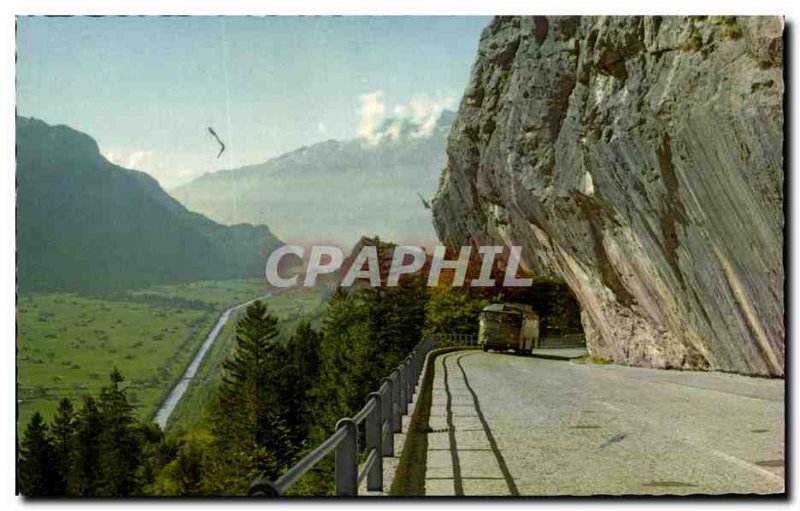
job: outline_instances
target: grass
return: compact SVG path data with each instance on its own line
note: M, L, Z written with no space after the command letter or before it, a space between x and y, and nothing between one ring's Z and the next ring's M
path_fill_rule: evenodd
M176 285L164 286L158 286L132 291L127 294L134 299L149 296L156 296L173 297L185 300L199 301L212 306L220 312L234 304L240 303L269 292L268 287L262 279L236 279L236 280L214 281L200 281Z
M108 380L108 373L114 365L121 370L127 381L128 395L135 406L139 417L146 420L151 418L161 400L184 370L221 311L229 306L263 294L265 290L262 280L232 280L155 287L101 297L62 293L24 293L19 295L17 305L17 368L18 430L22 431L35 411L41 412L48 421L52 417L59 399L65 395L79 401L83 395L96 394ZM148 300L156 295L165 298L175 297L183 300L171 304L168 300Z
M209 351L199 369L195 379L176 408L168 423L168 430L193 430L202 422L202 412L207 402L212 399L219 385L221 374L220 368L225 358L231 353L235 345L234 340L235 324L242 311L238 311L228 322L220 333L219 337ZM279 325L282 340L288 338L302 319L309 319L314 327L319 325L330 288L319 286L312 288L297 288L278 293L266 301L269 311L280 319Z

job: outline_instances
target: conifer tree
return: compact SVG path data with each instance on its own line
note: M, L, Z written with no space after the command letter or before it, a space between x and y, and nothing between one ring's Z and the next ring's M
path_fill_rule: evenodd
M99 461L99 475L98 496L127 496L137 494L140 486L137 477L137 472L141 459L141 441L134 427L133 411L121 385L124 379L116 367L110 374L110 383L102 389L99 398L99 406L103 427L99 441L100 450Z
M65 397L60 400L51 429L52 439L55 455L55 468L57 475L56 488L57 494L64 495L67 493L67 488L68 478L72 468L72 459L74 448L75 424L75 413L73 405L69 398Z
M223 484L222 492L243 492L254 479L264 477L277 477L285 466L292 447L276 390L281 373L279 369L284 362L279 358L280 352L275 342L278 335L277 319L269 314L264 303L257 301L248 307L237 325L235 334L236 344L235 352L223 364L223 378L220 384L217 409L214 415L212 429L217 441L214 448L215 452L209 472L212 486Z
M68 479L67 494L77 496L91 496L96 494L98 483L98 474L100 453L99 446L100 438L103 430L102 417L96 401L93 397L89 396L84 399L83 407L78 411L75 423L75 438L73 446L72 467Z
M57 496L57 475L54 464L55 454L49 434L48 428L39 412L35 412L26 429L20 449L18 464L18 472L19 492L26 496Z
M309 434L309 428L313 415L313 390L319 379L320 369L320 348L323 336L317 331L313 329L308 321L302 321L298 326L287 344L286 348L281 356L286 361L277 368L281 372L280 383L278 389L278 398L284 411L286 424L295 450L291 454L295 455Z
M352 293L342 288L338 288L330 297L323 322L323 336L320 347L321 364L319 380L314 390L315 404L315 414L312 437L315 442L321 441L333 432L333 428L338 419L352 413L364 397L358 394L364 380L363 376L373 362L369 339L369 330L364 309Z

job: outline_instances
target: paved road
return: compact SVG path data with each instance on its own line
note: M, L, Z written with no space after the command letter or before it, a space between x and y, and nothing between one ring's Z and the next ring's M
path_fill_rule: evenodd
M430 426L436 431L447 427L449 431L429 433L425 495L578 495L772 493L784 490L784 380L759 379L720 373L666 371L618 366L582 365L569 362L473 351L445 355L437 358Z
M163 430L172 414L194 378L201 364L209 350L234 311L243 308L260 299L263 300L270 298L273 294L269 293L265 295L234 306L224 311L212 329L180 379L159 407L154 419L154 422Z

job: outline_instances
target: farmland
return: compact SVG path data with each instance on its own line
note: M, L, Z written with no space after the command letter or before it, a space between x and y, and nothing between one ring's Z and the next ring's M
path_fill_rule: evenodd
M78 399L85 394L96 394L107 381L109 371L116 365L125 376L128 395L140 418L147 420L152 417L158 404L184 369L221 311L231 305L266 293L264 283L259 280L231 280L227 281L206 281L170 286L162 286L97 296L62 293L24 293L19 295L17 311L18 430L23 429L33 412L38 410L47 418L51 417L60 398L66 396Z

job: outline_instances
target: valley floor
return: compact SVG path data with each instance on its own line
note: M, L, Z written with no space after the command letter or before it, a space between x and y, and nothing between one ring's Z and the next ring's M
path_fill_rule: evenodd
M148 420L183 372L223 310L230 306L264 294L267 289L262 279L206 281L90 296L66 293L20 293L17 305L17 387L18 431L23 431L33 413L38 410L48 420L52 417L59 399L66 396L79 401L83 395L95 394L108 382L108 372L118 366L126 380L127 394L141 419ZM321 299L299 294L285 297L270 305L288 328L320 305ZM235 321L230 321L223 333L226 341L210 355L214 363L201 369L202 383L216 383L213 373L218 372L219 358L229 351ZM201 406L204 401L195 394L192 405ZM180 421L187 421L186 412L179 409Z

